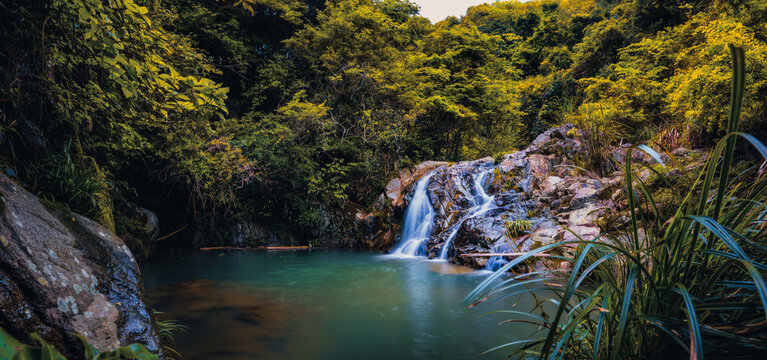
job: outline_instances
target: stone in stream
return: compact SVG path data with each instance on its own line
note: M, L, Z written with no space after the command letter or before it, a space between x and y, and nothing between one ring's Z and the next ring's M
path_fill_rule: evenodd
M46 207L34 196L4 175L0 175L0 194L2 201L0 216L0 326L22 342L33 344L30 333L37 333L66 356L81 359L83 352L82 343L74 334L83 335L97 350L104 351L137 342L145 345L151 352L162 353L157 328L145 299L143 285L135 259L123 241L94 221L76 214L64 214Z

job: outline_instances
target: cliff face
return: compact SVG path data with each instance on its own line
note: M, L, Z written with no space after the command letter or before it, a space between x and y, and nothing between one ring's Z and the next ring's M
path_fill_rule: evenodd
M36 332L65 355L74 359L83 357L81 341L74 336L80 334L100 351L109 350L135 342L145 344L150 351L157 353L161 351L156 324L145 301L143 285L135 259L123 241L94 221L76 214L63 214L49 209L37 198L3 175L0 175L0 193L3 205L0 209L0 326L22 342L34 343L29 335Z
M408 234L402 232L399 226L414 195L416 182L427 174L431 175L426 190L433 214L430 234L412 254L444 259L478 268L495 268L507 262L511 257L472 256L466 258L463 254L524 252L547 244L580 238L591 240L602 233L607 225L614 226L626 220L620 211L624 176L619 171L607 177L598 177L573 166L583 149L570 124L543 132L527 149L508 154L497 163L491 158L455 163L426 162L413 169L402 171L399 177L392 179L380 199L369 212L361 211L356 215L357 229L370 247L391 251L407 241ZM556 260L542 259L532 265L537 268L556 268L560 265ZM615 154L619 159L626 149L615 149ZM647 170L638 175L645 179L650 175ZM562 252L567 256L571 249L565 248Z

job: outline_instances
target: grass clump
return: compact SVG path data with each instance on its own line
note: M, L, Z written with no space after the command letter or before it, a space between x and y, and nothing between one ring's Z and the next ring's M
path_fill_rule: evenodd
M490 276L467 297L467 302L474 305L517 290L539 297L539 288L524 288L526 283L496 282L506 271L534 256L565 246L579 246L574 256L565 260L571 263L571 272L556 286L542 286L550 292L556 310L537 305L543 316L527 313L522 321L538 323L542 331L530 339L513 341L495 349L513 347L516 356L552 359L636 359L679 358L686 354L692 359L715 358L762 358L767 351L767 287L763 278L767 268L766 224L767 176L753 168L734 176L730 176L736 137L744 139L767 160L767 148L753 136L737 132L744 85L744 57L742 49L731 47L733 59L733 88L727 135L718 142L707 163L673 215L667 218L659 217L657 208L644 183L634 176L630 153L636 149L644 151L661 163L657 153L643 144L629 149L624 167L631 222L626 234L592 239L581 239L542 246L512 261Z
M51 154L37 165L30 168L27 178L35 180L34 187L38 196L50 203L60 203L70 211L74 211L95 218L98 214L98 205L99 199L97 194L110 185L98 176L96 169L86 166L77 164L73 156L70 142L58 153Z
M521 218L516 218L518 219L507 220L504 225L507 233L512 237L517 237L525 234L532 230L533 226L530 220L525 219Z
M175 335L180 332L185 332L188 330L188 326L177 320L170 320L157 321L161 346L162 346L165 358L171 360L180 360L184 358L175 348ZM162 312L155 311L154 313L159 316Z

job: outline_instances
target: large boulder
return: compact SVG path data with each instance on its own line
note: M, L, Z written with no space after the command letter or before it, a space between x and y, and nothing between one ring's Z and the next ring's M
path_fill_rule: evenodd
M82 358L83 347L76 334L83 336L98 350L105 351L136 342L144 344L151 352L162 353L156 323L146 302L140 272L133 255L123 241L94 221L76 214L64 214L47 208L34 196L4 175L0 175L0 195L2 199L0 210L0 326L22 342L33 343L30 334L37 333L66 356L73 358Z
M438 167L446 167L450 164L448 162L432 161L427 161L417 165L413 168L404 168L399 171L399 176L392 178L386 186L385 191L385 196L395 208L399 208L405 206L408 199L406 197L418 180Z

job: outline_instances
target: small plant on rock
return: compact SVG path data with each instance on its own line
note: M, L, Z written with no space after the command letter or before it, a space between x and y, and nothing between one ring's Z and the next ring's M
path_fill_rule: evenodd
M527 233L532 230L533 227L531 222L528 219L517 218L512 220L507 220L505 224L505 228L508 235L513 238L518 237Z

